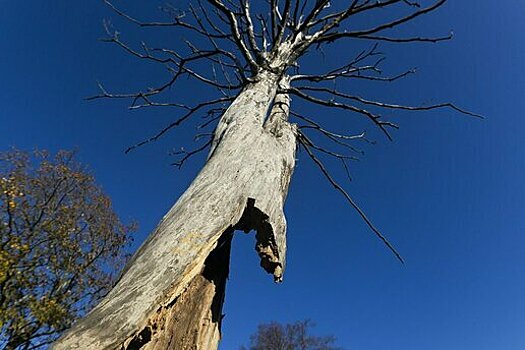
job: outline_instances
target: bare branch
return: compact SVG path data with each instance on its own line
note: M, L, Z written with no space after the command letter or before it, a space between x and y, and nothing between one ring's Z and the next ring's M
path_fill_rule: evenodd
M453 32L446 36L434 37L421 37L399 38L394 38L381 36L365 35L360 35L355 38L380 41L399 43L424 42L429 42L434 43L451 40L453 37Z
M219 89L223 89L234 90L242 87L242 82L234 85L229 82L226 84L222 84L216 79L209 79L200 74L188 67L188 63L211 59L223 56L233 60L235 59L234 55L220 49L216 49L208 51L204 50L197 50L190 42L186 41L186 44L194 51L192 55L185 57L172 50L162 49L149 49L144 42L142 45L143 53L137 51L121 41L117 32L111 33L110 29L106 26L106 30L109 37L102 41L116 44L130 54L140 59L151 61L158 63L165 64L167 68L173 75L171 79L166 83L156 88L151 88L146 92L141 92L132 94L135 98L140 98L157 94L172 86L182 74L186 74L202 82ZM172 56L164 58L153 56L150 51L166 53ZM112 97L101 89L105 93L88 98L88 100L105 97ZM129 94L119 95L119 98L131 97ZM169 64L175 66L175 69L169 66Z
M144 22L137 19L131 16L119 9L115 6L108 0L103 0L105 4L109 7L116 13L120 16L132 23L137 25L141 27L179 27L190 30L203 36L215 38L229 39L231 36L226 33L214 34L204 28L199 28L189 23L182 21L185 16L184 12L181 15L173 16L174 20L171 22Z
M425 106L409 106L394 104L385 103L376 101L368 100L358 96L343 93L333 89L322 87L318 87L302 86L296 88L305 91L312 91L328 93L329 94L358 102L366 105L370 105L383 108L392 109L406 110L411 111L426 111L436 109L445 108L449 108L463 114L478 118L483 119L483 116L460 108L451 103L444 103L436 104Z
M310 147L325 154L340 160L344 162L346 165L345 161L348 160L355 160L355 161L359 160L357 157L344 155L344 154L337 153L330 150L317 145L310 140L304 133L300 133L302 138L303 136L304 140L306 140Z
M399 79L401 79L411 74L417 73L416 72L416 68L414 68L406 71L397 75L391 76L382 77L378 76L372 76L360 74L356 74L351 76L347 76L350 78L368 80L374 81L389 82L393 82Z
M301 81L319 82L326 81L335 80L339 78L358 79L370 80L377 81L392 82L405 77L411 74L417 73L415 68L413 68L394 76L389 76L385 77L364 75L359 72L368 70L372 70L378 73L382 73L380 71L371 66L365 66L351 69L341 72L331 74L309 75L296 75L291 77L291 81Z
M370 71L376 73L381 74L380 64L386 59L382 53L377 51L378 46L377 42L368 49L362 51L348 63L342 66L325 73L316 75L296 75L291 77L290 80L293 81L304 80L314 82L318 82L330 80L335 80L339 78L358 78L362 77L362 72ZM415 70L411 70L402 74L396 78L390 78L391 81L415 72ZM364 65L364 61L374 58L380 56L372 64Z
M317 31L315 35L319 36L324 34L330 30L340 25L344 21L350 17L359 13L369 11L376 9L385 8L398 3L403 2L403 0L396 0L376 1L372 2L372 4L370 0L365 1L361 4L358 4L358 0L353 0L351 4L345 9L339 12L331 13L323 17L319 18L314 21L310 22L308 28L313 28L319 25L323 24L322 30Z
M247 26L247 31L248 41L252 50L253 51L258 55L256 56L260 56L260 50L257 43L255 35L255 31L253 23L250 12L250 0L240 0L242 7L244 18L246 20Z
M289 111L291 115L308 123L307 125L303 125L299 126L299 129L311 129L319 132L326 137L331 141L352 151L360 154L364 154L363 151L349 144L348 141L352 141L361 140L374 144L374 141L370 141L366 138L364 130L362 133L355 135L348 135L337 133L327 130L318 123L309 118L292 111Z
M287 90L287 91L307 101L323 106L328 107L332 107L340 109L352 111L365 116L375 124L384 133L387 138L391 141L393 140L391 136L388 131L387 127L398 129L397 125L391 122L380 120L381 116L372 113L366 110L356 107L352 105L342 103L331 100L325 100L321 99L308 95L296 88L293 87Z
M351 197L343 187L336 182L330 173L322 162L316 156L312 151L307 141L299 137L299 141L309 156L319 168L323 174L334 188L342 194L350 205L356 210L359 215L367 225L373 232L388 248L396 257L404 265L404 260L402 257L393 246L387 239L375 226L355 201Z
M227 33L225 32L220 28L218 26L210 17L207 10L204 7L201 0L197 0L198 2L199 8L203 14L207 24L217 33L224 36L230 35L229 36L231 40L231 33ZM199 21L201 21L199 17L200 16L195 15L196 18L199 18ZM219 18L223 18L221 17L219 16Z
M210 137L208 141L204 144L195 149L190 151L186 151L183 147L181 150L170 153L173 155L179 155L183 154L184 156L180 159L177 161L172 163L171 165L177 166L179 169L183 166L185 162L193 156L207 149L212 143L212 137ZM197 134L196 139L198 138L199 134L198 136Z
M344 169L347 177L349 181L353 181L348 167L347 160L359 160L358 158L354 157L350 157L330 151L330 150L326 149L315 144L303 133L299 131L300 137L301 138L312 148L320 152L339 160L341 162Z
M341 38L350 37L357 37L369 35L391 28L395 27L412 20L422 15L430 12L436 9L444 4L448 0L439 0L432 5L414 12L409 15L397 19L387 23L384 23L373 28L368 29L364 30L352 31L334 32L336 33L327 34L327 29L321 34L313 41L318 42L332 42Z
M225 113L226 109L227 108L221 107L219 108L213 108L209 110L206 114L205 118L210 118L209 120L197 126L197 129L202 129L206 127L212 123L217 120Z
M314 6L310 12L306 17L302 25L298 28L298 32L302 31L306 28L310 27L312 24L312 22L319 14L329 3L329 0L317 0ZM350 5L351 8L359 1L357 0L353 0L353 2L351 6Z
M278 31L276 36L274 39L274 49L278 48L278 47L282 42L287 26L290 14L291 0L285 0L285 4L283 12L284 16L282 18L279 24Z
M258 66L252 55L245 44L240 31L238 22L235 14L219 0L206 0L219 11L225 15L228 21L235 41L239 49L249 65L252 69L253 72L257 72Z
M277 0L270 0L269 3L270 7L269 12L270 13L271 35L273 41L276 36L276 30L278 13L278 9Z
M257 18L259 20L261 27L261 34L263 49L265 51L267 51L269 43L269 38L271 41L271 34L269 33L265 18L261 15L258 15Z
M167 132L172 129L176 127L200 110L205 107L219 103L231 102L235 99L231 97L224 97L213 100L200 103L194 107L193 107L185 114L158 132L157 134L126 149L125 153L128 153L133 150L148 143L156 141Z

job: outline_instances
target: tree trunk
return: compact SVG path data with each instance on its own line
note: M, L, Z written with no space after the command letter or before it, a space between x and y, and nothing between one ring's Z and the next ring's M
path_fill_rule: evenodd
M284 95L276 96L278 76L263 71L253 82L246 86L222 117L216 130L209 159L199 174L136 253L124 271L116 285L100 304L53 345L53 349L178 349L212 350L218 348L226 279L228 274L230 246L233 231L237 229L245 231L256 230L256 249L261 259L261 266L280 282L285 266L286 240L286 224L283 207L295 162L296 136L295 126L287 122L289 99Z

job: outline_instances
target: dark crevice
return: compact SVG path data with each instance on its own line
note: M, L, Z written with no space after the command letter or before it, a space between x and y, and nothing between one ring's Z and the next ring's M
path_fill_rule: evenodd
M267 124L266 123L270 118L273 108L277 94L275 94L275 95L271 101L269 105L267 110L266 111L263 122L263 125Z
M219 322L219 329L221 328L222 314L222 307L224 303L226 284L229 272L231 245L234 230L231 226L223 234L220 238L216 247L210 254L205 261L202 276L216 285L215 294L211 305L212 317L212 322Z
M203 277L210 283L215 284L215 293L211 304L212 322L217 323L220 331L223 317L222 311L225 298L226 283L229 273L231 246L234 230L241 230L247 233L252 230L256 230L256 248L261 259L261 265L267 272L275 275L275 271L280 267L280 264L275 262L276 255L276 247L273 235L273 230L268 220L268 216L259 209L255 207L255 199L249 198L241 218L237 224L226 229L220 237L215 248L211 252L205 260L202 272L194 278ZM136 334L124 349L127 350L139 350L152 340L155 333L159 331L157 325L149 325ZM179 296L173 301L165 308L173 308L179 301ZM199 293L195 293L191 298L199 298Z
M151 340L152 332L150 328L151 327L146 327L138 334L133 338L126 348L126 350L138 350L140 349Z
M219 330L221 329L222 317L222 307L224 303L226 283L229 272L229 267L231 244L234 230L231 226L220 237L216 247L209 255L205 261L203 270L200 275L215 285L215 293L211 304L212 320L214 323L218 323ZM129 344L123 349L128 350L139 350L144 347L147 343L151 341L154 335L158 330L157 324L155 324L146 327L133 337ZM179 296L165 308L173 308L179 300ZM191 295L195 298L199 299L199 293Z

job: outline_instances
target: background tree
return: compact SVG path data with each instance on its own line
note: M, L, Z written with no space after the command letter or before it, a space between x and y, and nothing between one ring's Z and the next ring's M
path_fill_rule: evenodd
M0 349L35 349L51 342L77 318L83 316L111 287L119 270L126 258L125 248L130 241L129 235L134 225L123 225L111 207L111 202L84 167L74 160L74 152L60 151L53 157L45 151L26 152L12 150L0 154Z
M290 324L282 324L274 322L259 325L256 333L250 337L250 345L248 350L340 350L341 348L334 346L335 338L332 336L314 336L310 334L310 329L313 325L311 321L306 320L297 322ZM243 345L239 350L247 350Z
M191 151L181 150L179 166L196 153L209 149L208 161L197 177L134 256L118 283L101 304L54 345L57 349L90 348L158 349L177 348L215 349L218 344L232 233L236 230L257 231L256 248L263 268L281 282L285 266L286 242L286 223L283 206L295 165L296 145L300 145L326 178L357 212L377 237L402 261L400 255L331 174L325 162L328 157L334 159L344 166L359 153L354 142L367 142L364 132L327 130L316 118L290 110L291 95L307 103L347 112L365 118L389 139L397 125L382 114L392 110L417 111L446 108L477 117L451 103L411 106L373 100L338 88L348 81L392 82L413 73L411 69L389 76L382 76L380 66L384 58L377 48L377 42L438 42L452 37L393 36L388 31L441 7L447 0L428 1L424 4L406 0L355 0L336 4L326 0L309 1L291 0L251 3L247 0L197 0L185 11L167 6L162 9L169 16L167 21L144 22L124 12L108 1L104 2L119 16L141 27L167 27L175 29L183 44L176 48L154 47L144 43L138 48L128 45L110 24L106 22L107 42L113 43L140 60L163 65L170 74L165 83L136 92L112 93L99 83L100 94L91 98L131 99L130 109L166 107L181 111L179 117L156 134L132 147L128 151L158 139L171 130L203 114L209 118L198 126L199 130L213 129L195 136L201 144ZM312 67L304 73L300 70L305 57L335 42L351 41L355 43L369 40L375 43L350 55L347 49L339 52L349 55L340 67ZM217 90L219 96L193 104L170 100L167 95L183 82L181 78L188 78ZM289 117L294 117L299 124L289 123Z

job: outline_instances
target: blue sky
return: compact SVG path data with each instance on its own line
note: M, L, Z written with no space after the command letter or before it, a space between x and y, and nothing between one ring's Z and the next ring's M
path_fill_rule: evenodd
M353 182L345 186L405 257L407 265L401 266L372 234L301 152L287 203L289 252L284 284L276 285L258 265L253 235L238 234L234 241L232 267L225 306L224 337L220 350L235 350L248 339L258 323L274 320L284 322L309 318L317 322L316 333L335 335L344 349L463 350L516 350L525 348L525 190L524 186L525 152L523 112L525 108L525 37L525 3L518 0L451 1L437 12L405 27L402 31L434 34L455 32L455 40L437 45L381 46L389 54L386 66L394 72L417 65L419 73L394 85L363 86L360 94L391 102L416 103L451 101L487 116L483 122L444 110L425 113L396 113L391 116L402 126L391 143L359 119L308 106L294 99L295 107L334 127L353 130L366 126L378 144L365 147L366 155L352 167ZM136 62L115 48L96 41L103 35L102 19L115 17L101 2L73 1L3 1L0 16L0 148L79 149L79 158L91 168L123 219L137 219L141 225L135 241L139 244L181 194L202 165L202 156L180 171L169 165L173 160L167 151L188 143L194 130L188 128L173 132L159 142L124 156L126 147L155 132L175 117L172 111L129 112L123 103L112 101L85 102L82 98L96 93L96 80L115 90L148 86L162 77L162 70ZM114 24L131 43L148 38L169 44L177 42L174 33L138 32L114 18ZM356 50L350 42L319 61L306 61L328 67ZM155 6L133 1L129 8L144 16L154 14ZM190 100L200 93L189 88L171 92L181 100ZM342 171L333 168L338 179L343 179Z

